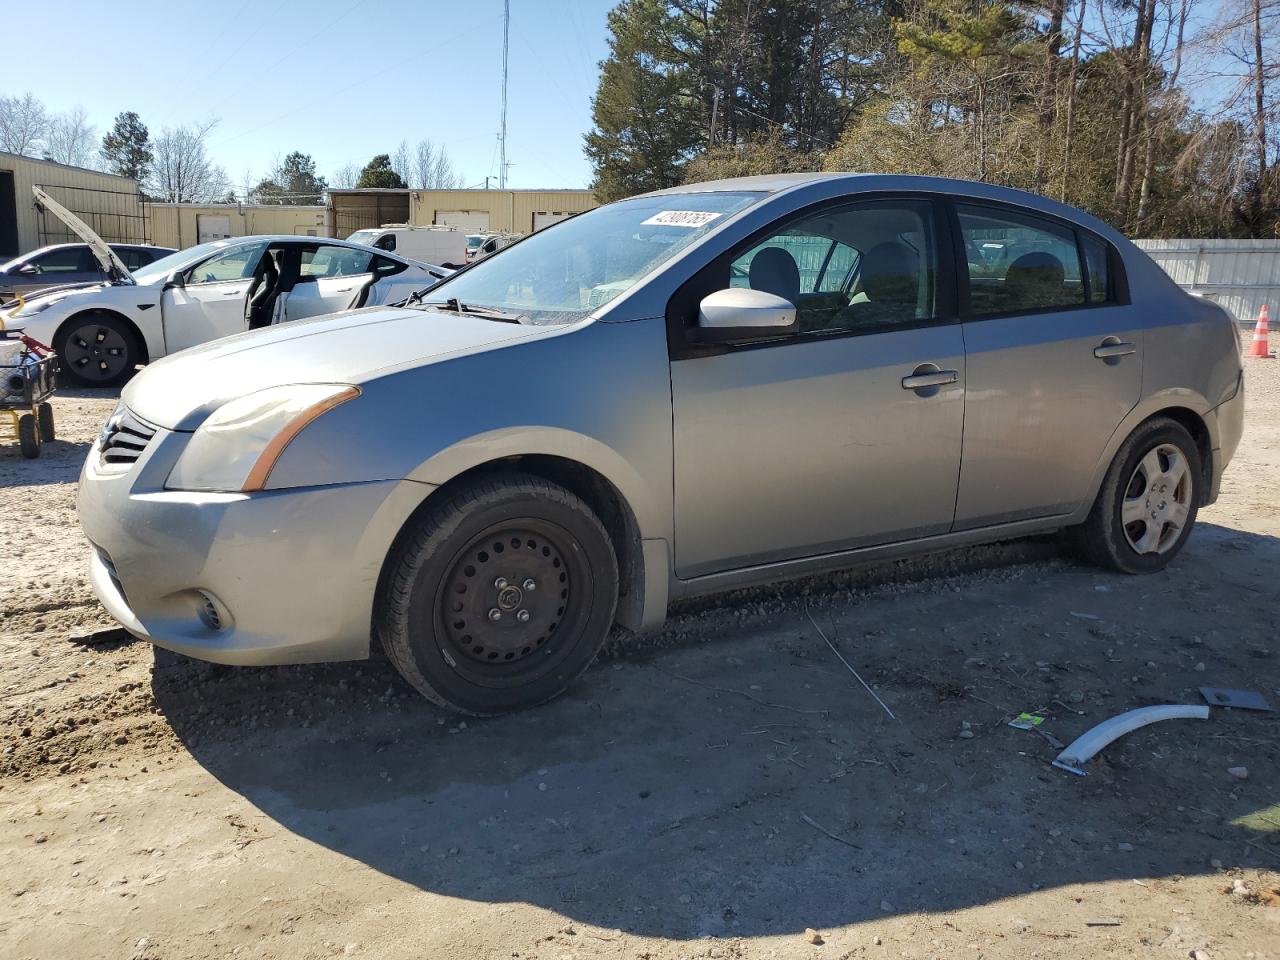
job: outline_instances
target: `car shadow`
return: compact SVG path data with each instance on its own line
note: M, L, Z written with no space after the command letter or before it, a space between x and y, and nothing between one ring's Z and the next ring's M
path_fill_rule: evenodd
M1262 821L1243 819L1280 801L1278 716L1215 710L1212 720L1160 723L1115 742L1078 778L1048 765L1059 750L1040 735L1006 726L1021 709L1040 710L1064 742L1117 712L1154 702L1190 702L1196 685L1253 686L1274 625L1233 633L1235 649L1218 651L1212 678L1191 669L1200 638L1166 637L1169 655L1132 652L1161 662L1142 685L1116 676L1116 649L1138 635L1122 618L1126 605L1153 592L1196 605L1215 550L1276 551L1277 540L1206 525L1184 563L1154 578L1118 577L1066 561L1048 542L975 549L945 562L936 558L706 600L679 609L663 633L617 645L561 700L515 716L461 722L415 695L380 655L366 663L236 670L162 656L152 677L157 704L198 763L285 829L423 890L486 903L529 902L581 922L641 935L677 938L786 934L911 912L957 910L1050 887L1213 872L1211 863L1275 865L1280 849ZM1124 893L1074 890L1079 916L1122 913ZM895 713L891 720L826 647L817 627L846 652ZM1222 771L1244 757L1252 773L1247 784L1232 782ZM986 557L988 570L970 577L951 574Z

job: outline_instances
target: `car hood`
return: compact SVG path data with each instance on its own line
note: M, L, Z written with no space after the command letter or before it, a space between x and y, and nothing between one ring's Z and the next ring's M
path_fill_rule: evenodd
M359 310L299 321L225 338L183 351L149 365L128 384L121 398L133 413L152 424L171 430L193 430L222 403L269 387L299 383L346 383L358 385L392 369L432 363L529 339L555 335L561 328L507 323L441 311L385 307Z
M80 219L56 201L38 186L33 186L32 190L38 206L55 215L88 246L104 272L108 276L132 282L133 278L125 264L102 238Z

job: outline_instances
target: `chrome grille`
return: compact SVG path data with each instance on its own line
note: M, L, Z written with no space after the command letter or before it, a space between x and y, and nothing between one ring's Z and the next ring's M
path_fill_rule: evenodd
M156 428L150 426L132 415L125 407L120 406L104 427L99 438L99 461L102 466L126 467L137 461L156 432Z

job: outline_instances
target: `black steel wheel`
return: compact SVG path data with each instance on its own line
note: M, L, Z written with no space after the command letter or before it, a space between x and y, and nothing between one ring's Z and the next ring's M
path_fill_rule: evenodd
M41 448L40 438L37 431L37 424L36 419L33 415L28 413L20 416L18 422L18 433L20 450L24 458L33 459L39 457Z
M55 427L53 407L49 402L42 402L37 406L37 410L40 436L42 442L49 442L55 440Z
M457 711L477 715L497 714L539 704L561 693L593 660L611 628L618 590L617 561L608 535L589 507L569 490L540 478L507 472L458 491L414 522L391 552L379 596L375 628L392 662L412 685L434 701Z
M61 328L55 340L54 347L60 358L60 367L65 379L77 385L95 387L115 386L123 382L131 375L141 358L141 350L133 330L120 318L104 311L90 311L74 317Z

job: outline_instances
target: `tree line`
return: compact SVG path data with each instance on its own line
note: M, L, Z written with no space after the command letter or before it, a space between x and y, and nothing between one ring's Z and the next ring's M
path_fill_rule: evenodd
M138 181L146 199L164 202L235 203L243 200L253 203L299 205L320 204L330 183L318 173L314 158L298 150L272 161L265 175L258 177L246 170L238 192L224 168L212 160L210 138L219 121L165 127L155 137L136 112L126 110L115 117L112 127L100 138L80 106L64 113L51 113L31 92L20 96L0 96L0 151L113 173ZM463 181L443 146L424 139L413 146L403 139L393 153L376 154L366 165L344 165L332 178L334 188L379 187L442 189L462 187Z
M1037 3L970 0L625 0L609 13L610 48L592 105L594 127L584 138L600 200L717 177L815 170L931 174L1026 188L1084 208L1133 236L1280 237L1280 0L1046 0Z

